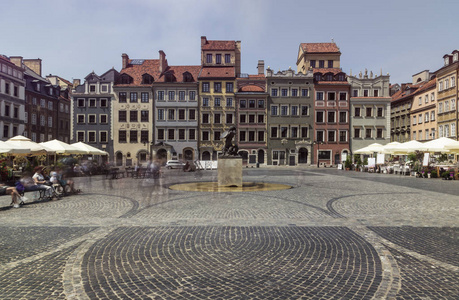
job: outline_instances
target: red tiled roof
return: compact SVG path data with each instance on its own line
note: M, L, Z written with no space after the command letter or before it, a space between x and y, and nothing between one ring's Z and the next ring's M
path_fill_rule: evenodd
M251 79L264 79L267 77L263 74L258 74L256 75L248 75L248 78Z
M163 74L162 73L160 77L157 81L155 77L155 82L165 82L165 78L164 74L168 73L174 75L178 83L179 82L183 82L183 73L188 72L192 75L194 82L197 82L198 80L199 73L201 69L201 66L169 66Z
M421 85L416 92L416 93L420 93L430 89L436 86L436 78L433 79L427 82L420 84Z
M345 81L319 81L315 84L332 85L350 85L349 82Z
M225 41L211 40L207 40L206 44L202 45L201 48L203 50L235 50L236 48L236 42L234 41Z
M242 92L265 92L265 91L262 87L254 85L247 85L242 87L237 91Z
M205 78L224 77L232 78L236 77L235 71L235 67L203 67L201 71L199 77L200 78Z
M302 48L304 52L313 53L340 53L339 49L335 43L301 43L300 46Z
M142 75L146 73L154 77L154 81L158 80L160 76L159 67L159 60L157 59L144 60L141 65L135 64L131 64L132 58L126 67L120 71L120 75L125 74L129 75L133 78L133 82L126 86L138 85L142 85ZM123 86L127 84L125 84L118 84L118 86Z

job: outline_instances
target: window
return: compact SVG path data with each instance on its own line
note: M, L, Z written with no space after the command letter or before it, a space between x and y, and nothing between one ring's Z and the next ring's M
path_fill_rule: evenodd
M325 67L324 60L319 60L319 68L324 68Z
M130 133L130 143L137 143L138 141L137 135L137 131L135 130L131 130Z
M204 113L202 116L202 123L204 124L208 124L209 122L209 115L208 113Z
M284 126L281 126L280 130L281 132L281 137L284 138L288 137L288 127Z
M239 116L240 121L239 119L240 123L246 123L246 115L242 114Z
M298 127L291 127L291 136L289 137L294 138L298 138Z
M422 124L423 123L422 114L419 114L418 117L418 124Z
M317 111L316 114L316 123L324 123L324 112L322 111Z
M34 125L35 125L37 121L37 117L35 113L32 113L31 119L31 123Z
M308 96L309 92L308 94L309 90L307 89L303 89L301 90L302 92L302 97L308 97L309 95Z
M441 101L438 105L438 113L442 113L443 111L443 104Z
M369 91L368 90L364 90L364 95L362 96L367 97L369 96Z
M229 54L225 54L225 63L231 63L231 55Z
M416 125L417 123L417 121L416 116L413 116L413 125Z
M339 95L339 100L342 101L346 101L347 99L347 93L343 92L340 92Z
M259 114L258 117L258 123L260 124L264 123L264 115L263 114Z
M265 101L263 100L258 100L258 108L264 108L265 106Z
M438 91L442 91L443 87L443 83L444 82L440 81L438 83Z
M333 60L328 60L328 68L333 68Z
M429 98L428 95L425 95L425 103L428 103L429 102Z
M292 97L297 97L298 95L298 89L292 89L291 91Z
M382 107L378 107L377 110L377 117L383 117L383 108Z
M335 117L335 112L333 111L328 111L327 116L327 122L330 123L334 123L336 122Z
M79 131L77 133L77 141L80 142L85 142L85 132ZM31 139L34 140L36 139L36 137L34 138L35 133L32 133L33 138Z
M320 130L317 130L316 133L317 141L322 142L324 142L324 131Z
M227 113L226 116L226 123L228 124L232 124L233 122L233 114Z
M185 109L179 109L178 112L178 119L181 120L185 120Z
M221 115L219 114L214 114L214 123L216 124L220 124L221 122Z
M255 123L255 115L253 114L249 114L249 123L251 123L251 124Z
M212 54L207 54L206 57L206 63L212 63Z
M216 54L216 64L221 64L221 54Z
M360 128L354 128L354 138L361 138L360 132Z
M377 128L376 130L376 134L377 134L376 138L381 139L383 138L383 129L381 128Z
M96 132L94 131L88 131L88 142L92 143L96 143Z
M445 90L446 89L450 88L449 87L449 81L447 78L444 83Z
M456 100L455 99L451 99L451 110L454 111L456 110Z
M450 81L451 79L451 87L455 87L455 76L454 76L452 77L451 77Z
M317 67L316 66L316 60L310 60L310 66L313 68Z
M329 130L328 133L328 142L336 142L335 137L336 133L337 132L333 130Z
M189 112L189 120L195 120L196 118L196 110L194 109L190 109Z
M119 92L119 102L122 103L126 103L127 101L127 93L125 92Z
M127 120L127 112L125 111L119 111L118 114L118 118L119 122L126 122Z
M147 92L142 92L141 95L141 102L144 103L148 103L149 101L149 93Z
M209 98L205 97L207 98L203 98L203 101L202 106L204 107L208 107L209 105Z
M164 130L165 129L158 129L158 138L159 140L163 140L165 139Z
M177 100L181 101L184 101L185 99L185 91L179 91L179 99Z
M202 85L202 91L205 92L209 92L210 90L210 83L208 82L203 82Z
M214 106L216 107L220 107L221 105L221 98L217 97L214 99Z
M231 82L227 82L226 85L226 92L228 93L232 93L233 91L233 83Z
M189 129L188 133L189 135L189 140L195 140L196 138L196 133L195 129Z
M246 141L246 132L244 131L240 131L239 134L239 141Z
M99 142L102 143L108 143L108 132L106 131L100 131L99 134Z
M433 93L431 93L431 101L435 101L435 94Z
M370 128L366 128L365 131L365 137L367 138L371 138L372 136L372 129Z
M168 120L175 120L175 109L168 109Z
M298 116L298 106L291 106L291 115L294 116Z
M53 110L53 102L49 101L48 104L48 110ZM94 101L94 106L91 107L95 107L95 99L89 99Z
M276 97L278 96L278 89L271 89L271 96Z
M358 97L358 90L354 89L353 92L353 97Z
M157 119L160 120L164 120L165 118L164 113L164 109L158 109L157 112Z
M107 124L108 122L108 116L104 114L102 114L98 117L100 118L100 123L103 124Z
M425 132L425 140L429 140L429 129L426 129Z
M256 101L254 100L249 100L248 103L249 104L248 107L251 108L255 108L255 105Z
M82 98L78 99L78 107L85 107L85 99L80 99Z
M308 114L308 106L301 106L301 115L303 116L307 116Z
M451 123L450 126L451 124L451 136L454 137L455 137L456 133L455 123Z
M148 140L149 132L145 130L142 130L140 133L140 142L142 143L146 143L150 142Z
M418 139L417 138L415 130L412 135L413 139L414 140Z
M339 142L347 142L347 131L341 130L339 132Z
M373 93L374 98L375 97L379 97L379 90L374 90Z
M316 100L324 100L324 92L316 92Z
M93 124L97 123L96 122L96 115L95 115L91 114L93 115L88 115L88 123Z
M189 100L191 101L195 101L196 99L196 92L194 91L190 91L189 94Z
M130 102L133 103L137 102L138 98L137 100L137 96L138 96L136 92L131 92L130 95Z
M175 129L168 129L168 140L175 140Z
M240 108L246 108L246 100L240 100Z
M125 130L119 130L119 143L126 143L127 141L127 135Z
M429 112L425 113L424 117L424 121L425 123L429 122L429 113L427 113Z
M444 111L447 112L449 111L449 102L447 99L444 103Z
M141 122L149 122L149 111L147 110L142 110L141 113Z
M107 93L108 91L108 85L104 84L105 85L101 85L101 90L103 93Z
M222 91L222 86L221 82L215 82L214 85L214 92L216 92L221 93Z
M347 121L347 112L345 111L340 111L339 114L339 122L342 123L346 123Z
M100 100L100 107L103 108L108 107L108 100L104 98L103 98L101 99Z
M449 125L444 125L444 137L448 137L450 136L449 131Z
M366 107L366 117L371 117L372 115L372 107Z
M138 112L136 111L130 111L130 122L138 122Z
M288 106L284 105L282 105L281 108L281 115L284 116L288 115Z
M165 100L164 97L164 91L158 91L158 100L160 101L164 101Z
M89 98L89 107L94 107L92 108L96 107L96 99L91 98L90 100ZM49 102L48 105L48 109L52 110L52 102Z
M336 93L334 92L328 92L327 95L327 99L330 100L336 100Z
M307 138L308 136L308 127L301 127L301 137L303 138Z
M226 106L228 107L232 107L233 105L233 98L227 98L226 101Z
M443 125L440 125L439 128L439 136L440 138L443 137Z
M277 116L278 114L278 106L272 105L271 108L271 115L273 116Z
M263 131L258 131L258 142L263 142L265 139L265 132Z
M281 92L282 97L284 97L288 96L288 89L282 89Z
M169 91L168 94L168 99L169 101L173 101L177 100L175 98L175 91Z
M5 111L4 113L6 117L9 117L10 115L10 105L5 104Z
M278 131L277 129L279 128L275 127L271 127L271 138L277 138L278 136Z

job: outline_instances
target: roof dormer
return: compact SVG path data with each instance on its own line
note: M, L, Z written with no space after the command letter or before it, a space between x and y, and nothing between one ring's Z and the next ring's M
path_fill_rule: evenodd
M142 75L142 84L152 84L154 82L154 78L150 74L146 73Z
M120 83L123 84L129 84L133 83L133 78L127 74L121 74L120 77Z
M194 79L191 73L187 71L183 73L183 82L194 82Z

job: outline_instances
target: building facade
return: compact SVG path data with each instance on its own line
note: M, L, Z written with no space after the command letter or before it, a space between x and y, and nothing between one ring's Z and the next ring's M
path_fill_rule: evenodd
M403 83L397 92L392 95L391 106L391 142L398 142L403 143L411 140L411 115L410 113L413 102L414 93L416 92L417 86L410 83Z
M419 86L414 96L410 113L411 117L411 139L421 141L421 142L431 140L437 138L436 134L437 132L436 112L437 108L436 93L436 77L428 71L423 71L423 72L413 75L413 83L416 82Z
M198 147L199 153L198 157L202 160L217 160L218 154L222 151L224 142L220 139L223 132L232 126L236 126L236 114L235 95L236 79L241 69L241 41L220 41L208 40L204 35L201 39L201 64L202 68L199 75L199 126ZM235 123L227 123L227 121L232 121Z
M374 76L371 72L369 76L366 70L363 76L360 72L358 76L349 75L347 79L350 85L350 132L351 136L350 141L350 149L353 151L363 148L373 143L386 144L390 142L390 109L391 101L389 75Z
M436 71L437 81L437 93L438 97L437 102L437 115L438 137L448 137L457 140L458 135L457 131L458 115L457 109L458 89L457 81L459 70L459 50L455 50L451 54L447 54L443 56L444 63L443 67Z
M313 93L314 87L312 70L296 73L291 68L285 71L274 72L268 67L266 77L269 95L268 100L268 129L269 133L268 142L268 164L277 165L288 165L311 164L312 160L313 146L313 119L314 113L313 98Z
M50 82L53 86L58 86L60 89L58 100L58 105L56 109L58 109L57 120L56 127L57 125L57 139L66 143L70 143L71 139L71 134L70 130L71 126L71 115L70 111L71 103L71 94L74 84L58 76L54 75L45 76Z
M266 78L264 74L264 61L258 61L258 75L240 75L236 80L236 86L237 92L235 93L236 107L236 116L229 114L226 115L228 124L234 123L236 117L237 128L237 132L236 136L240 154L243 159L243 164L247 165L252 165L257 164L262 165L267 164L267 117L268 95L266 91Z
M71 96L72 103L71 108L71 142L83 142L109 153L109 157L113 158L114 153L113 144L112 119L113 120L112 104L115 98L113 90L113 86L118 78L119 74L115 69L111 69L100 76L93 72L86 76L83 84L75 86Z
M22 64L22 57L16 65L14 59L13 62L10 58L0 55L0 139L4 141L17 135L23 135L25 131L25 120L26 116L25 111L25 89L24 68Z
M152 152L153 156L163 158L163 160L172 159L191 161L197 159L198 148L197 144L198 132L198 117L199 113L198 100L198 76L202 66L168 66L165 53L160 50L160 65L162 69L161 75L153 84L154 106L154 132L156 137L152 146Z

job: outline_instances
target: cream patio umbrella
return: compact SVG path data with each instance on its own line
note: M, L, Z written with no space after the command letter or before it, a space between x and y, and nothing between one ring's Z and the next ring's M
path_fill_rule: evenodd
M454 140L446 137L442 137L437 139L429 141L424 143L422 148L419 150L426 152L436 152L447 153L451 152L457 142L457 141ZM453 147L452 148L452 149L448 149L449 146ZM456 149L459 150L459 148Z
M26 155L30 153L31 152L30 148L22 147L16 147L7 143L3 141L0 141L0 153L3 153L13 155Z
M389 149L393 147L402 144L399 142L392 142L390 143L389 143L383 146L382 151L383 154L392 154L394 153L388 150Z
M419 142L415 140L413 140L397 145L391 147L387 147L386 150L392 152L392 154L397 154L404 155L418 151L422 149L423 143Z
M459 153L459 141L456 141L452 140L454 141L450 143L446 145L445 144L445 149L448 150L453 153Z
M92 146L86 144L82 142L79 142L71 144L71 146L74 146L80 149L85 151L85 154L98 155L108 155L108 153L107 152L96 148Z
M381 153L383 147L384 146L378 143L373 143L368 146L355 151L354 154L368 154Z
M60 141L56 139L46 142L45 142L39 144L45 146L45 147L53 150L57 154L65 155L78 154L84 154L88 153L84 150L61 141Z
M21 148L25 148L30 149L30 150L29 154L33 155L37 155L46 154L49 152L54 152L53 150L32 141L30 139L23 136L16 136L12 138L11 138L5 142L5 143L14 148L20 149Z

